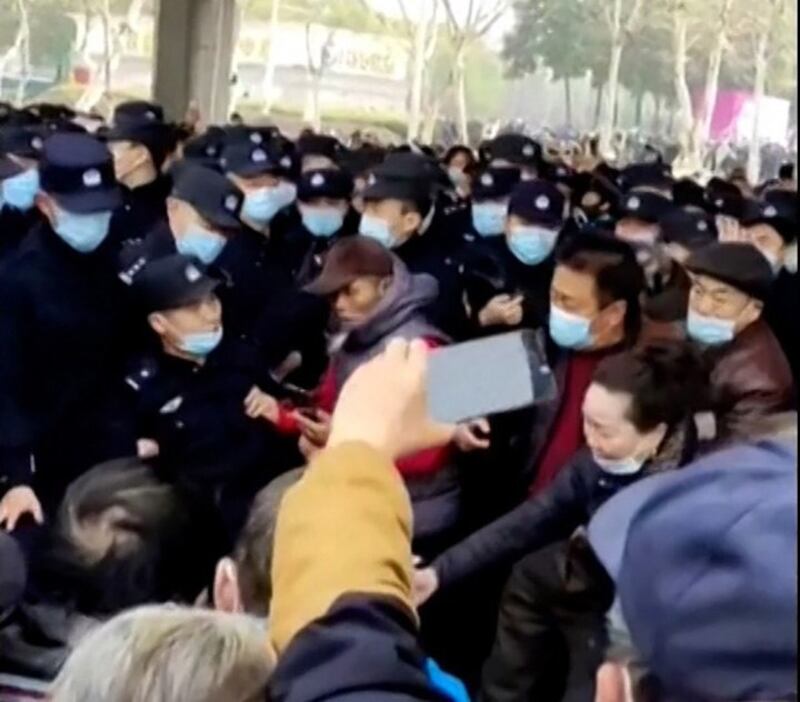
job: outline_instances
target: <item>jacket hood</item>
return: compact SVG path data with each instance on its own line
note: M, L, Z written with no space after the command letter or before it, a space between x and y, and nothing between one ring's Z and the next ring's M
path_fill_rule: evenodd
M347 350L355 350L372 346L379 340L388 336L411 318L418 315L422 309L431 304L438 296L439 286L435 278L426 274L411 274L405 265L399 258L395 257L393 265L393 279L387 293L370 316L365 322L348 333L344 346Z

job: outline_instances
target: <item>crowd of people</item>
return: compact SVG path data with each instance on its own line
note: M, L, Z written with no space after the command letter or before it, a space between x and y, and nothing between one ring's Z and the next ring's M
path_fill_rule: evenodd
M204 701L483 702L744 702L796 700L797 185L791 164L770 182L748 184L737 169L702 181L676 177L657 147L635 162L603 160L592 140L570 150L513 131L471 146L349 144L306 130L293 140L274 128L235 123L198 129L168 122L156 103L119 103L107 124L46 103L0 112L0 699L69 702ZM446 346L521 330L532 333L558 387L554 397L522 409L454 424L435 423L427 414L427 361Z

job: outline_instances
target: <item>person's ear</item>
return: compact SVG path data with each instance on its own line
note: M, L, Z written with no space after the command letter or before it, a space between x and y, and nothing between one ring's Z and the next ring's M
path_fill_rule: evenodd
M147 320L150 327L160 336L166 334L166 321L161 313L154 313L148 314Z
M617 328L624 329L625 323L625 319L627 312L627 302L623 300L617 300L602 311L599 318L601 320L600 328L595 330L597 332L602 332Z
M379 285L379 292L382 297L386 295L392 284L393 280L393 276L386 276L380 280Z
M643 458L647 460L654 458L658 453L668 433L668 428L667 424L662 422L656 427L648 433L646 444L647 444L647 451Z
M749 326L756 321L761 318L763 312L764 304L761 300L752 299L751 301L744 310L739 321L740 329L743 329Z
M405 213L400 219L401 229L401 233L407 235L418 231L422 224L423 219L419 212L412 210Z
M213 605L216 610L229 613L242 613L244 610L241 599L241 595L238 582L238 575L236 566L231 558L225 557L218 562L215 573L213 589Z
M45 193L40 191L36 196L35 201L36 207L49 222L52 228L56 228L57 210L54 202L50 196Z

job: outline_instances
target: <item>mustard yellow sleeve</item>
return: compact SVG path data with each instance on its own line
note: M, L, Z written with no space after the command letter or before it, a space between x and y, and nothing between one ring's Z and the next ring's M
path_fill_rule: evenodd
M270 612L270 628L273 644L278 652L284 650L296 634L308 624L324 615L339 598L348 593L372 594L392 598L416 617L411 599L412 559L411 549L412 517L410 501L401 477L390 459L366 444L351 443L324 450L314 459L302 480L287 493L282 502L276 530L272 571L273 595Z

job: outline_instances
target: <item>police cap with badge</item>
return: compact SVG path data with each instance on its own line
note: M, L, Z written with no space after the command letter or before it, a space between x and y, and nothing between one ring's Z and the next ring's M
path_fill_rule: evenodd
M713 177L706 185L706 200L709 206L709 209L718 214L730 217L737 219L741 218L744 213L745 202L741 190L734 184L717 177Z
M668 165L661 163L650 163L646 164L635 164L623 169L617 181L624 191L648 189L672 193L673 182Z
M546 181L537 180L521 182L514 188L509 204L509 215L515 215L529 223L551 228L558 228L564 223L565 205L565 198L555 185Z
M483 160L490 163L497 160L502 160L521 167L539 167L542 161L542 148L537 142L526 135L512 133L501 135L482 147L481 152Z
M43 125L7 125L0 128L0 152L28 159L39 160L45 139L50 135Z
M340 200L349 200L353 194L354 186L353 177L347 172L337 169L318 169L305 172L301 176L298 183L298 200L308 202L318 198L326 198Z
M662 240L667 244L674 243L684 247L690 251L694 251L717 241L718 233L713 217L704 212L687 211L681 208L673 208L659 222Z
M301 158L309 156L322 156L330 160L334 163L338 163L345 150L340 141L334 137L326 135L312 134L305 134L298 139L297 146L297 152Z
M183 157L185 161L193 163L217 170L220 168L219 162L222 154L225 143L225 135L222 129L218 127L210 127L201 135L193 138L187 141L183 147Z
M195 304L204 300L218 287L220 281L209 275L204 265L194 258L178 254L168 256L150 261L137 272L132 282L132 290L136 300L144 312L148 313L173 309Z
M279 175L284 170L275 159L274 149L270 149L268 144L264 143L257 144L249 141L236 141L227 144L221 154L220 164L224 173L232 173L243 178L251 178L269 174Z
M93 137L85 134L55 134L44 142L40 164L41 190L54 198L60 207L72 213L87 214L113 210L121 204L121 194L115 176L112 157L105 145Z
M174 184L171 196L189 204L211 224L223 230L237 229L241 227L240 216L244 196L240 189L221 173L196 164L184 163L174 171Z
M745 201L742 221L742 226L747 227L765 224L773 228L787 244L797 240L798 211L797 193L783 190L772 190L765 195L762 201Z
M653 224L657 223L669 213L674 207L673 202L664 196L651 192L644 192L634 191L621 196L619 208L621 219L634 219Z
M384 162L373 170L363 194L365 200L382 200L391 199L415 201L431 199L442 182L443 172L439 165L433 160L424 155L412 152L402 152L389 155Z
M510 196L516 186L520 181L520 173L518 169L502 168L486 168L478 173L473 181L472 195L474 201L505 198Z
M137 100L125 102L118 105L114 112L111 128L103 134L106 141L127 141L144 145L150 153L156 166L160 168L172 143L172 126L165 123L163 108L155 103Z
M248 144L264 147L280 135L280 131L277 127L271 126L229 125L219 128L225 146L229 146L235 144Z

